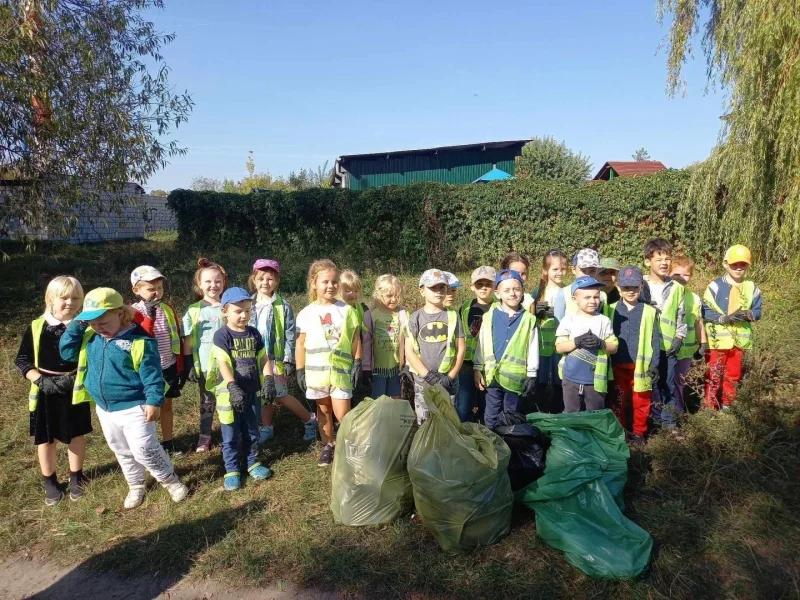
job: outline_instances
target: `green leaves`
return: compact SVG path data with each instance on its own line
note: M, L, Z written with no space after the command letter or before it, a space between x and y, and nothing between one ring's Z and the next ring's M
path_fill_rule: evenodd
M557 142L552 136L542 138L534 138L522 148L522 155L517 159L516 174L517 178L522 179L558 180L570 183L581 183L589 178L591 166L588 158L567 148L564 142Z

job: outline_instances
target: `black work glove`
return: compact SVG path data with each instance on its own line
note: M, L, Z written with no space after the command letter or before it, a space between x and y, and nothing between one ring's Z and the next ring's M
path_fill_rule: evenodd
M296 373L296 368L294 363L288 362L284 362L284 366L285 376L287 380L288 380L294 377Z
M750 321L751 322L755 321L755 318L751 310L744 310L740 312L744 315L746 321Z
M656 387L660 377L658 367L651 366L647 371L647 375L651 380L652 387L654 388Z
M573 341L577 349L578 348L583 348L581 349L587 348L583 345L589 337L592 332L587 332L574 338Z
M523 383L521 394L522 397L529 398L533 397L535 393L537 384L537 377L526 377Z
M261 389L261 393L263 401L268 404L273 403L277 395L274 376L264 376L264 383Z
M188 380L196 384L197 380L197 377L194 370L193 355L183 355L183 367L179 381L179 387L183 388Z
M707 345L705 344L700 344L698 349L694 354L694 359L698 360L702 360L704 357L707 351Z
M429 371L424 380L428 385L434 386L438 384L443 386L446 389L450 389L449 388L452 383L452 381L448 375L443 373L440 373L436 371Z
M65 395L70 394L73 390L75 379L74 375L40 375L40 377L34 382L41 392L47 395L54 395L58 394Z
M600 350L603 346L603 340L591 332L587 332L587 333L580 337L584 339L582 339L580 348L588 350Z
M177 372L177 368L175 374L168 379L165 378L166 383L168 384L170 389L180 389L181 385L181 374Z
M352 384L353 384L353 389L357 389L362 373L362 359L354 359L353 364L350 371Z
M372 380L372 371L362 371L362 375L361 380L364 385L371 386Z
M414 380L412 375L408 366L405 366L400 373L400 394L402 399L413 403L414 399Z
M672 357L676 357L680 349L683 344L683 339L678 337L674 337L672 341L670 347L666 352L667 356Z
M752 313L749 311L744 311L740 309L729 315L725 315L721 316L718 322L721 324L727 324L737 322L744 322L749 320L747 313L749 313L752 318Z
M305 368L296 369L296 374L297 382L299 387L304 394L307 390L306 380L305 373Z
M156 310L161 301L160 299L156 299L152 300L144 301L144 305L147 316L152 319L155 319L156 314Z
M245 410L245 394L236 382L230 382L227 384L230 400L230 405L236 412L241 413Z
M534 312L536 317L543 319L548 317L548 312L551 310L548 303L543 301L539 301L541 302L536 302Z

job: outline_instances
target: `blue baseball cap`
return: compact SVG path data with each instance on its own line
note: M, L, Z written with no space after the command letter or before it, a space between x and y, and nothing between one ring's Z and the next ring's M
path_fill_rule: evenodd
M617 279L617 285L620 287L637 287L643 284L643 273L639 267L632 265L623 267L619 272Z
M443 271L442 273L446 280L450 288L455 288L462 287L462 284L458 278L451 272Z
M244 289L240 287L234 287L226 289L221 298L221 303L223 307L230 303L236 303L252 299L249 293Z
M571 292L574 294L576 290L581 289L596 288L600 288L604 286L604 284L598 281L594 277L584 275L577 278L573 283L571 287Z
M507 269L503 269L497 273L494 284L496 289L502 281L513 279L519 281L524 288L524 283L518 271Z

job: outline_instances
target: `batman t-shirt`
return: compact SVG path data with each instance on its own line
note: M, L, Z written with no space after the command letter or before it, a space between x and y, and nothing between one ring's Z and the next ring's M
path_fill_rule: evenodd
M438 371L440 365L443 360L446 351L448 335L448 318L447 311L442 311L430 314L421 309L412 314L409 320L409 325L411 332L415 337L419 346L421 360L428 370ZM457 319L455 337L463 339L464 335L461 319Z

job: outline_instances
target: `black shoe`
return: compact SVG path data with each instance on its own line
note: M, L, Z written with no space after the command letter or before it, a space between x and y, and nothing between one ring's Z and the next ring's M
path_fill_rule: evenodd
M321 467L325 467L330 466L333 460L334 450L334 446L331 444L326 444L323 448L321 453L317 464Z
M76 501L81 499L85 494L85 488L89 481L87 477L83 474L83 470L76 472L71 472L70 474L69 493L71 501Z
M64 497L64 493L58 483L56 474L54 473L49 476L43 476L42 478L46 496L45 501L47 506L53 506L59 503Z
M174 440L168 440L161 443L163 449L172 457L179 457L183 456L183 452L175 447Z

